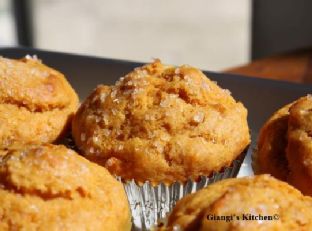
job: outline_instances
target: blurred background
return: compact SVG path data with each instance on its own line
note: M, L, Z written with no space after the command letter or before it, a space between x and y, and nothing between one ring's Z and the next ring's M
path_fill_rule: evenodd
M231 0L197 0L193 1L183 0L160 0L156 1L148 0L118 0L112 1L104 0L40 0L24 1L16 0L15 2L23 2L31 4L29 11L31 18L22 20L31 20L32 46L43 49L70 52L139 61L150 61L153 57L161 58L164 62L176 64L188 63L205 69L216 70L247 62L249 55L249 42L250 4L249 0L236 0L234 5ZM11 0L0 0L0 46L9 46L18 44L15 28L13 4Z
M295 1L291 0L234 0L160 0L156 1L148 0L65 0L0 0L0 47L21 45L56 51L71 52L113 58L147 62L154 58L161 58L165 63L178 64L187 63L208 70L219 71L246 63L253 59L294 49L302 48L312 45L312 22L309 10L312 6L312 1L306 0Z

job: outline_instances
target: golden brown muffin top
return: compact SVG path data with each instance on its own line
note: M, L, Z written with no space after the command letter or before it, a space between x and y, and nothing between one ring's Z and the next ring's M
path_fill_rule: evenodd
M63 146L49 145L28 147L20 150L8 150L6 155L0 157L0 230L117 230L130 230L129 215L129 210L128 203L122 185L118 182L109 174L107 170L99 166L88 161L73 151Z
M134 179L140 182L148 180L154 182L162 182L185 181L188 177L195 178L201 175L209 175L213 172L230 165L233 160L246 148L250 140L247 122L247 111L241 103L235 101L228 91L220 88L216 83L210 80L198 69L185 65L178 67L164 65L157 59L152 63L136 69L120 79L114 86L98 86L82 105L74 118L72 128L74 138L77 145L87 157L103 165L113 173L121 176L125 179Z
M223 180L213 184L193 194L188 195L179 201L169 216L168 227L166 230L179 230L188 231L195 230L203 231L214 230L223 231L264 230L298 230L307 231L312 229L312 199L303 195L297 190L286 183L280 181L268 175L261 175L257 176ZM229 216L229 220L233 214L232 219L227 221L223 220L216 220L221 216ZM260 216L272 216L272 220L260 220ZM252 217L252 215L258 216L258 220ZM251 220L246 219L251 218Z
M287 161L285 153L285 149L287 144L287 133L288 125L289 109L292 104L288 104L273 114L261 129L259 135L257 148L257 153L255 156L256 160L255 167L255 172L260 174L263 173L270 173L275 177L281 180L286 180L288 173Z
M312 97L309 95L299 99L277 111L266 123L261 130L258 143L258 150L256 154L255 167L256 173L269 173L282 180L287 181L299 189L305 194L312 195L312 190L310 186L312 182L312 138L311 134L312 128Z
M0 149L13 148L21 147L28 144L53 143L62 136L68 127L67 125L78 106L78 96L67 81L63 74L43 64L38 59L27 56L26 58L20 60L16 60L0 57L0 122L1 126L0 133Z
M26 108L31 111L35 111L40 112L57 108L62 109L73 103L72 102L73 98L77 98L71 87L63 75L59 72L42 64L40 60L31 58L30 57L18 60L9 59L0 57L0 104L11 104ZM77 103L77 99L73 100Z
M288 161L289 172L288 181L303 192L305 194L312 196L312 186L311 188L312 180L312 96L308 96L300 99L294 103L290 110L288 125L288 134L287 138L288 144L287 143L286 153Z

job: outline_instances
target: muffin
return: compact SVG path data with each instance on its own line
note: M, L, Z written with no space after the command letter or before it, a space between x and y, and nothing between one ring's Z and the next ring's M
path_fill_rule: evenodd
M289 110L292 104L288 104L273 114L261 129L259 135L258 140L257 149L254 155L255 161L253 162L255 174L268 173L281 180L287 181L288 169L288 165L285 152L287 144L287 134L288 124Z
M312 97L309 95L299 99L291 104L287 105L275 113L266 123L260 132L257 151L254 155L254 165L256 174L267 173L271 174L277 178L288 182L300 190L307 195L312 195L312 190L310 186L312 183L312 127Z
M238 231L249 230L298 230L307 231L312 230L312 198L303 195L297 190L291 186L268 175L260 175L258 176L223 180L209 186L193 194L191 194L179 201L169 216L167 225L159 230L207 231L217 230L219 231L234 230Z
M46 145L26 147L22 149L8 150L6 154L0 157L0 230L65 230L75 230L79 231L86 230L110 230L123 231L130 230L130 212L128 202L122 184L115 180L106 169L102 167L90 162L73 151L63 146L59 146L50 144L44 144Z
M78 106L78 99L77 95L65 78L63 74L42 64L36 57L27 56L26 58L16 60L0 57L0 149L17 148L27 144L37 144L54 142L63 135L73 114L76 110Z
M239 158L250 141L247 119L247 110L241 103L235 101L228 90L221 89L216 83L210 80L198 69L185 65L178 67L163 65L158 59L152 63L138 68L121 78L114 86L99 85L80 107L73 120L72 127L72 133L76 144L83 154L91 160L104 166L113 174L128 182L126 189L128 194L135 195L140 191L144 194L131 204L142 204L144 199L153 204L159 203L157 208L152 207L148 214L154 214L154 210L165 212L166 208L160 208L160 199L165 203L171 200L173 202L185 194L204 186L208 182L207 178L199 184L193 186L192 182L199 181L201 176L208 177L214 173L229 169L226 174L214 178L214 180L224 177L233 176L235 171L230 167L235 159ZM162 185L163 190L151 187ZM189 180L191 181L187 187L182 185Z

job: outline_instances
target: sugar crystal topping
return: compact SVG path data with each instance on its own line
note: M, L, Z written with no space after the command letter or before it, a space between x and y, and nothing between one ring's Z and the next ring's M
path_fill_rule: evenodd
M32 55L32 56L28 54L24 57L27 59L35 60L39 60L38 59L37 55Z
M203 89L204 88L206 90L210 90L210 88L208 84L204 81L203 80L201 85Z
M200 112L196 113L193 117L193 121L197 123L199 123L203 122L204 118L204 113L203 112Z
M106 137L110 136L111 132L109 129L103 129L103 133L105 137L106 135Z
M100 101L103 102L104 102L107 96L107 93L101 93L100 96Z
M222 89L223 92L228 95L231 95L231 91L227 89Z

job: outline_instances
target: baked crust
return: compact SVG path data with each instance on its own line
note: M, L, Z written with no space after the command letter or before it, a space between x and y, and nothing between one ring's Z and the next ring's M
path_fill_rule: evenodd
M288 104L273 114L261 129L259 134L257 150L255 156L256 160L255 167L255 173L258 174L269 173L275 177L281 180L287 180L288 172L288 162L286 156L285 151L287 144L287 134L288 126L289 110L292 104Z
M304 196L297 190L291 186L268 175L259 175L259 176L222 180L207 187L193 194L188 195L179 201L169 216L168 225L167 229L161 230L178 230L173 228L175 225L180 226L180 230L189 231L196 230L203 231L218 230L222 231L229 230L241 231L246 230L298 230L307 231L312 229L312 198ZM243 220L242 214L248 215L249 214L267 216L277 215L273 220ZM236 217L229 221L213 219L207 219L207 216L214 216L220 216L238 216L242 219L238 220Z
M63 74L42 64L40 60L29 57L20 60L16 60L0 57L0 149L15 148L28 144L50 143L56 141L63 134L67 127L69 121L76 110L78 105L78 99L77 95L65 78Z
M127 180L134 179L139 182L149 181L153 183L166 182L185 181L189 178L195 179L202 175L208 175L230 165L243 151L249 143L250 139L247 121L247 109L240 103L235 101L228 91L220 88L217 84L208 79L200 70L186 65L176 68L172 66L166 66L158 60L152 63L136 69L122 78L113 86L98 86L82 105L73 119L72 132L75 142L86 157L108 168L110 172Z
M83 230L111 230L122 231L130 230L130 215L128 203L122 184L116 181L105 168L90 162L73 151L61 145L57 145L45 144L47 145L27 147L17 150L8 150L0 159L0 230L6 231L13 230Z
M299 189L305 194L312 196L312 98L310 95L309 97L301 98L291 107L290 112L288 124L288 143L286 151L286 155L288 160L289 173L288 178L289 183L290 183Z
M280 179L288 182L300 190L305 194L312 195L312 190L311 186L312 182L312 98L310 95L301 98L277 111L266 123L263 127L260 132L258 144L258 149L255 155L255 173L257 174L268 173Z

